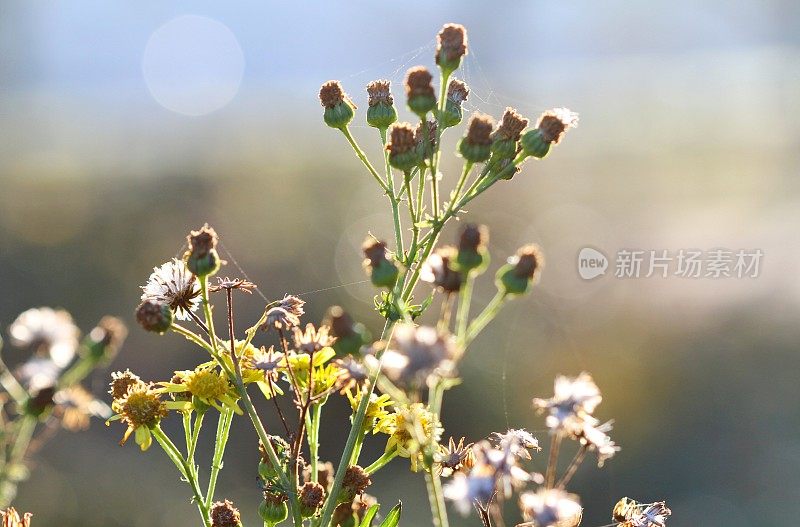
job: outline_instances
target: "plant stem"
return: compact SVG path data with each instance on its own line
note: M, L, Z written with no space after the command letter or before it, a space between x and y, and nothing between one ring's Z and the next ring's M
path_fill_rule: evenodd
M370 399L380 373L380 366L370 378L369 388L362 392L362 397L357 408L344 449L335 473L334 483L324 505L318 527L328 527L331 521L333 511L336 505L336 498L341 490L345 473L351 459L357 438L363 429L363 425ZM391 339L390 333L394 323L387 319L379 340ZM380 354L376 354L376 358L380 359Z
M459 293L459 299L457 311L456 332L457 342L463 346L467 331L471 302L476 273L471 271L467 275L465 282Z
M396 253L402 257L404 253L404 242L402 232L402 224L399 212L399 200L395 194L394 183L394 179L391 167L389 163L389 154L385 147L387 143L387 129L383 128L379 130L384 149L385 169L385 174L388 190L388 194L390 201L394 226L396 243Z
M499 289L498 292L484 309L469 325L462 343L464 347L468 346L474 339L496 316L499 312L507 298L507 294Z
M425 475L427 486L429 499L435 527L448 527L449 523L443 496L440 477L435 474L430 469Z
M340 129L361 161L385 192L389 193L389 189L386 182L384 182L371 163L364 152L359 146L353 137L347 126L340 128Z
M397 449L393 449L390 451L385 453L381 456L374 462L364 469L364 470L368 475L372 475L383 467L396 457L398 456Z
M319 446L319 433L321 414L323 403L317 403L312 406L312 410L310 420L310 425L308 435L308 439L311 462L310 468L311 474L311 482L318 482L318 464L319 458L318 454Z
M569 482L572 478L583 461L588 451L587 446L581 446L562 477L561 477L555 487L562 490Z
M563 435L560 431L555 433L551 443L548 463L546 471L545 484L548 489L553 488L556 472L560 447Z
M211 523L209 515L209 511L201 491L194 471L188 464L187 460L183 459L178 449L161 428L159 424L152 429L152 433L159 444L187 481L192 489L193 497L204 523L205 527L211 527Z
M223 413L221 413L218 420L214 452L212 462L207 494L206 495L206 505L209 509L213 501L218 477L222 467L222 462L226 445L228 440L234 411L229 408L225 407Z

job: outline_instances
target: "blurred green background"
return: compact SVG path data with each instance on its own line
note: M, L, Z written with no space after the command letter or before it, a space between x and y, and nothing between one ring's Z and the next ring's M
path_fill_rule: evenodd
M222 274L239 275L234 259L269 298L295 292L307 300L308 320L317 322L330 304L342 304L377 333L381 327L360 267L359 245L367 231L391 237L389 214L376 187L339 134L324 127L316 95L321 82L338 77L361 108L354 132L372 156L380 155L377 133L362 124L367 81L389 77L399 102L404 71L415 64L433 65L434 36L445 21L468 26L471 52L461 75L473 89L467 107L499 116L508 104L532 119L549 107L566 106L581 113L581 123L545 162L535 163L470 206L470 219L490 225L494 268L524 242L539 242L548 256L543 280L533 295L511 305L475 344L461 368L465 382L445 399L444 424L449 434L475 439L508 427L526 427L545 439L542 420L530 410L530 397L551 395L554 375L592 371L605 396L598 415L617 420L613 437L624 449L600 471L584 465L572 484L587 506L583 526L605 525L617 498L666 499L674 514L671 525L788 525L800 512L800 480L798 355L800 167L800 3L775 0L504 2L208 2L6 2L0 8L0 319L5 327L22 310L39 305L63 306L87 330L103 313L120 314L133 330L113 369L129 367L146 378L161 379L200 360L178 337L157 338L136 328L132 313L150 269L180 252L186 231L208 221L220 232L230 265ZM123 428L95 422L86 434L62 434L36 457L33 477L21 487L16 506L35 513L34 526L196 526L195 511L167 458L156 448L142 455L134 445L116 446ZM586 283L576 273L576 254L585 245L613 254L619 249L761 249L765 254L758 279L602 278ZM257 501L255 436L243 420L235 429L217 494L233 499L253 526ZM404 525L426 525L428 511L422 480L397 461L377 479L372 491L386 500L404 499ZM322 456L337 459L346 431L341 401L324 422ZM256 296L240 301L241 320L257 317L263 305ZM444 186L453 185L459 162L446 156ZM489 274L477 288L481 303L494 294ZM91 380L96 394L104 394L108 373L99 371ZM374 439L365 457L376 456L384 445ZM453 517L453 525L477 525L477 519ZM450 133L444 148L452 152L457 134Z

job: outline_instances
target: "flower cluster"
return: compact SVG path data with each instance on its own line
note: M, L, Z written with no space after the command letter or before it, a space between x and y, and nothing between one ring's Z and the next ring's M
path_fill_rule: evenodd
M305 301L292 294L266 304L258 320L240 323L235 304L258 286L244 278L215 277L225 263L217 254L218 234L208 224L189 234L186 254L156 267L144 286L136 317L143 329L157 334L174 333L202 351L202 359L160 381L145 382L128 370L111 375L112 417L126 425L122 443L132 435L144 451L156 440L188 486L205 527L240 527L240 513L229 500L216 501L215 492L233 419L241 416L249 421L260 440L253 464L262 497L258 512L266 527L288 521L295 527L370 527L382 505L365 492L395 458L407 458L411 471L424 474L435 526L447 526L446 498L463 514L476 507L485 526L502 521L502 503L516 496L521 515L531 527L576 526L583 513L577 497L565 489L587 452L595 452L600 466L620 450L607 435L611 423L602 424L592 416L602 396L589 375L557 379L555 397L533 403L546 417L551 436L549 462L543 475L526 466L538 461L539 441L524 429L513 429L473 442L444 435L442 404L445 394L459 384L459 364L481 333L513 299L536 290L545 262L537 245L524 245L494 272L495 298L477 310L472 304L474 285L490 267L489 234L486 226L464 222L452 247L438 244L446 224L463 216L465 206L491 188L511 179L531 160L544 158L577 122L577 115L563 108L545 112L531 128L530 120L508 107L498 122L483 113L470 116L456 150L464 165L459 176L450 180L440 172L443 133L463 123L463 104L471 92L464 82L453 77L469 52L465 27L447 23L438 35L435 59L439 75L438 94L434 74L422 65L409 69L404 80L405 105L411 122L398 122L400 108L389 81L380 79L367 84L366 124L376 129L384 152L378 171L349 130L357 109L338 80L326 81L318 92L325 124L341 133L389 203L395 239L387 242L369 235L362 246L364 270L377 291L373 301L384 327L376 336L339 306L331 306L321 324L306 321ZM349 433L336 465L320 458L323 412L328 401L340 397L350 404ZM662 525L669 511L663 504L634 504L614 514L624 526ZM215 447L208 474L202 474L195 459L202 423L211 417L216 420ZM575 440L579 453L560 478L556 478L559 447L564 440ZM173 415L183 423L182 447L162 430L161 421ZM383 445L381 456L364 462L364 443L378 439ZM397 527L401 511L399 504L386 513L380 527ZM419 320L433 304L439 304L439 319L424 324ZM268 433L262 412L271 411L279 425Z
M60 427L70 431L79 431L88 428L92 417L108 418L111 414L110 407L93 395L80 383L96 369L107 365L117 354L127 335L127 330L119 318L105 317L81 340L81 332L67 311L45 307L29 309L18 316L8 328L9 343L29 352L29 358L11 370L0 356L0 386L4 392L0 398L0 442L4 456L0 466L0 506L7 506L15 496L18 483L27 477L26 458L36 449L42 447L53 431ZM4 513L4 525L28 525L29 515L20 519L12 508Z

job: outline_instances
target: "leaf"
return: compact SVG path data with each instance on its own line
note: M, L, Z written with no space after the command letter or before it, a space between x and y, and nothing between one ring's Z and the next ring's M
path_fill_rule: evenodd
M359 526L360 527L371 527L372 522L378 511L380 507L379 503L370 507L365 514Z
M398 502L398 503L389 513L380 525L379 527L396 527L399 523L402 507L402 502Z

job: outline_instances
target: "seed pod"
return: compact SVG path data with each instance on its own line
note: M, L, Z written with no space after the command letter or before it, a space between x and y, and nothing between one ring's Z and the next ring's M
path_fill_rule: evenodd
M346 94L345 94L339 81L335 80L331 80L323 84L319 93L320 102L324 108L324 121L330 127L338 129L343 129L349 124L354 115L355 106Z
M407 98L407 103L410 110L416 114L423 120L427 113L435 109L437 103L435 93L432 84L432 76L426 68L422 66L418 66L408 70L405 82Z
M390 81L386 80L376 80L368 84L366 89L369 97L369 104L366 118L368 125L383 130L385 130L397 120L397 113L390 90Z
M214 229L205 224L198 231L192 231L187 238L189 249L185 254L186 265L190 272L199 277L211 275L215 274L219 269L222 263L216 250L217 240L217 235Z
M146 330L160 334L164 333L171 327L173 320L173 312L168 304L162 304L149 300L141 303L137 308L135 313L137 322Z
M491 152L491 134L493 126L493 120L487 115L475 113L470 120L466 134L459 143L459 152L464 159L471 162L483 162L489 159Z
M507 264L499 269L496 277L497 287L506 294L511 295L521 295L529 292L531 287L537 282L543 266L544 260L540 250L536 245L531 244L520 248L515 256L510 258Z

